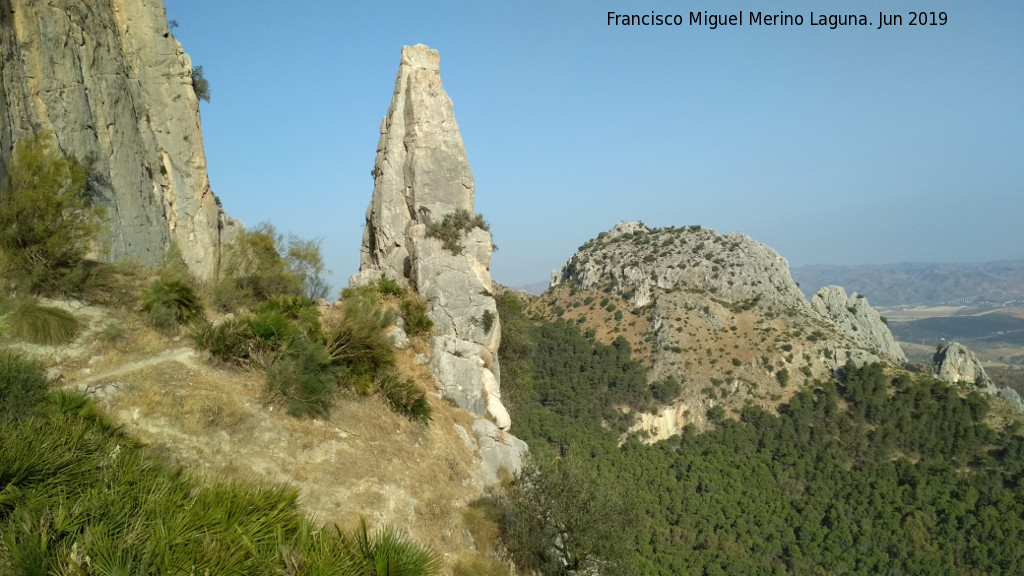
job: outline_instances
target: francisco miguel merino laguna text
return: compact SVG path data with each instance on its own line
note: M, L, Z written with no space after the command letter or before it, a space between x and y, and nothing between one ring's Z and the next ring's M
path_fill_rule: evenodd
M807 22L812 26L824 26L834 30L840 27L851 26L875 26L876 30L884 27L904 25L904 14L879 12L878 21L873 21L863 14L816 14L812 11L806 19L803 14L788 14L782 11L776 14L749 11L746 20L748 26L802 26ZM743 12L717 14L706 11L690 12L688 16L680 14L658 14L653 11L649 14L621 14L609 11L607 15L607 26L703 26L713 30L721 26L744 26L745 21ZM948 17L946 12L911 11L906 13L906 25L911 26L921 25L942 26L947 25Z

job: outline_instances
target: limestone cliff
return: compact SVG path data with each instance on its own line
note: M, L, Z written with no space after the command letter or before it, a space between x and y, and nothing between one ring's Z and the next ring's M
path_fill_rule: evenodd
M898 363L905 358L877 313L861 298L848 299L842 289L824 291L811 305L790 276L788 264L776 251L742 234L722 234L697 226L654 229L639 222L623 222L584 245L553 278L553 289L542 299L551 314L576 323L608 344L620 336L629 340L638 357L649 363L652 382L674 377L681 385L681 393L673 404L653 414L639 415L640 427L649 431L652 439L663 438L689 423L702 423L708 410L716 406L738 409L747 403L770 407L799 387L792 384L826 378L849 359L859 364L883 359Z
M171 241L176 241L190 270L206 279L216 272L222 239L237 223L225 216L208 182L197 98L193 89L191 60L168 29L164 7L160 0L49 0L0 0L0 178L16 142L36 132L53 133L61 152L92 163L92 182L98 201L107 208L110 258L134 257L152 266L159 263Z
M491 237L485 225L470 225L458 230L459 239L455 248L428 234L428 224L438 225L457 213L472 214L474 199L474 182L450 99L441 85L439 54L423 45L403 48L392 101L381 127L374 169L374 193L367 211L359 272L351 280L352 285L372 283L383 277L403 283L424 298L437 335L431 338L432 357L429 366L441 393L478 417L490 417L474 426L482 446L495 451L495 462L513 456L497 454L504 449L517 455L526 447L518 439L498 432L511 426L509 416L500 399L500 373L497 353L501 337L489 269L492 251Z

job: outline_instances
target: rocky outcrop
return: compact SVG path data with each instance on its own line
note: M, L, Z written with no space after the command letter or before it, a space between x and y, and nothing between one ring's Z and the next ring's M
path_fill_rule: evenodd
M844 289L837 286L828 286L819 290L811 300L812 307L821 316L829 319L838 327L848 340L861 349L897 363L906 363L906 357L877 311L870 306L866 298L858 294L854 294L848 297Z
M938 349L933 358L933 366L936 376L940 379L953 384L965 383L971 384L991 394L996 394L996 388L993 382L988 376L976 355L964 346L956 342L951 342Z
M789 275L788 263L775 251L743 234L735 233L726 235L698 226L651 229L641 222L621 222L610 231L585 244L553 278L553 285L566 281L573 281L583 288L597 287L618 292L636 308L652 303L652 290L682 288L706 292L719 298L736 302L754 301L762 306L777 306L783 309L808 310L807 302Z
M208 182L197 98L192 85L192 62L168 29L164 7L160 0L51 0L0 0L0 177L17 141L35 133L53 133L61 153L91 162L93 187L107 214L109 259L131 257L152 265L159 264L171 242L176 242L188 267L200 277L209 278L216 272L222 241L239 225L224 214Z
M436 335L431 338L430 368L440 392L480 419L474 428L491 475L501 466L515 472L526 445L506 432L511 420L501 401L499 361L500 328L489 269L493 248L490 235L483 221L470 218L471 223L453 227L457 241L446 243L428 232L428 225L440 226L448 216L473 214L474 182L450 99L442 88L438 52L420 45L403 48L392 103L382 124L374 170L374 194L367 212L359 272L349 281L353 285L371 284L383 277L397 281L416 291L426 302Z
M877 312L861 297L848 298L841 288L826 288L811 304L790 276L788 262L774 250L740 233L723 234L698 226L651 228L640 222L623 222L585 244L552 279L552 288L536 307L564 320L574 322L608 345L621 335L650 367L648 374L652 382L674 377L680 384L680 393L668 407L660 407L652 414L637 414L637 428L649 434L648 440L664 438L687 424L704 425L708 411L718 406L737 413L747 403L769 408L802 384L828 379L835 370L849 362L859 365L880 361L903 362L906 358Z
M980 391L989 395L999 397L1017 412L1024 413L1024 401L1016 391L1009 387L999 388L987 374L977 356L966 347L956 342L950 342L939 348L933 357L933 369L937 378L950 383L974 386Z

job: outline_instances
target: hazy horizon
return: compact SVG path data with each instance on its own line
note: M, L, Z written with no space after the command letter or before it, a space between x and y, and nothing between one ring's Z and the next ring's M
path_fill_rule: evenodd
M496 245L491 275L506 286L543 282L585 242L623 220L642 220L652 227L701 225L723 233L742 232L778 251L792 266L985 261L1024 258L1020 224L1024 212L1024 41L1016 26L1024 19L1024 4L1004 1L972 6L932 1L924 9L948 13L946 26L902 27L741 26L609 27L607 10L688 14L720 7L671 1L604 7L585 2L493 4L465 2L347 5L316 0L290 12L268 2L166 0L168 18L180 24L173 32L212 85L212 100L200 106L211 184L229 214L251 225L268 220L280 230L322 239L335 291L357 270L364 215L372 194L372 170L381 121L389 106L402 45L422 43L440 51L442 81L453 103L476 183L476 208L490 223ZM728 10L803 13L840 8L819 2L737 3ZM870 19L896 11L891 2L867 1L841 8L865 13Z

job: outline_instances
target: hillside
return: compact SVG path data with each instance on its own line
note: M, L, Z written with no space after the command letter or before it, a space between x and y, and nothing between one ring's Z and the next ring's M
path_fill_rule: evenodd
M794 267L791 273L809 299L821 286L838 285L865 295L876 306L908 305L913 306L963 305L987 303L1000 304L1024 300L1024 261L1012 260L977 263L902 263L898 264L849 266L817 265Z
M535 314L572 321L599 340L610 345L620 336L627 340L639 359L649 367L652 382L675 378L682 388L676 401L656 415L640 416L658 439L677 432L689 423L704 424L707 410L717 405L736 413L749 403L771 409L805 383L826 378L850 358L860 363L882 359L899 364L904 357L875 312L861 296L848 296L840 289L823 291L809 303L789 276L787 263L776 252L742 234L725 235L699 227L651 229L641 223L626 222L588 242L566 263L556 284L530 307Z

